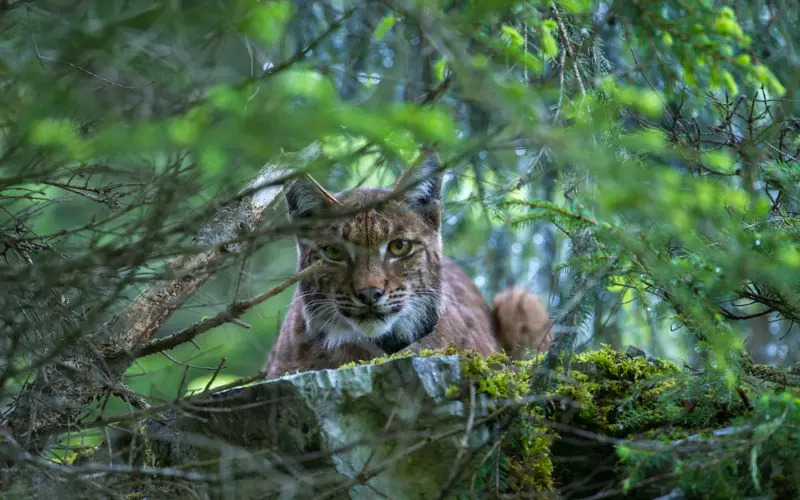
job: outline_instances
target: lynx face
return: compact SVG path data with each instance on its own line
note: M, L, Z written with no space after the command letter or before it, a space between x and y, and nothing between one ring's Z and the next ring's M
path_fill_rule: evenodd
M330 201L312 186L302 181L295 181L287 187L286 195L292 219L317 218L313 228L297 236L299 267L304 268L318 260L324 261L323 269L315 275L300 282L299 287L307 333L324 341L331 349L346 343L400 341L411 343L432 331L439 319L442 304L441 295L441 174L435 171L437 164L435 158L427 162L418 175L425 179L409 177L400 180L417 183L399 199L384 201L392 191L387 189L362 188L335 194L341 206Z

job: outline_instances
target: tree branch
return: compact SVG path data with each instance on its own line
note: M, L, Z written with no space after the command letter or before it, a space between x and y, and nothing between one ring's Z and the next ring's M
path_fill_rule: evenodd
M210 318L197 322L182 330L164 338L151 340L142 348L136 352L136 357L142 357L173 348L179 345L190 341L199 335L225 323L233 321L253 307L275 296L318 270L321 264L320 260L271 289L253 298L234 302L225 310Z

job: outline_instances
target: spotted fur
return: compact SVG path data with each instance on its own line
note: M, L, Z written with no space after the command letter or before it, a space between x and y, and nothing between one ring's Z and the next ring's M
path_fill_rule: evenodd
M405 195L392 198L393 189L361 188L335 194L335 202L307 181L298 180L287 186L286 195L290 216L302 229L297 234L298 268L303 269L319 259L324 261L322 270L300 282L276 343L267 362L268 377L272 378L299 371L334 368L348 362L368 359L400 350L451 345L485 354L505 350L516 357L522 357L526 348L543 350L549 346L546 334L547 312L534 296L522 290L513 290L500 295L494 301L495 315L463 270L443 256L441 233L442 205L442 179L437 156L431 155L418 171L405 174L397 183ZM407 241L411 250L399 257L394 251L402 246ZM359 295L365 290L374 291L378 295Z

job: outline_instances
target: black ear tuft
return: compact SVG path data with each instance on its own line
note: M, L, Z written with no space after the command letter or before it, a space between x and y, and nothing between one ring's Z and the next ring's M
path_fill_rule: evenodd
M425 152L425 157L417 169L406 171L397 183L397 189L404 191L406 201L411 209L421 213L431 220L433 224L440 225L442 206L443 174L440 160L437 154L433 152Z
M285 186L284 193L288 206L290 216L294 218L311 217L318 214L327 200L321 191L312 183L304 178L300 178L289 181Z
M443 173L441 170L441 164L437 154L433 153L424 159L415 175L416 185L407 192L406 197L410 204L425 205L432 203L441 202L443 185Z

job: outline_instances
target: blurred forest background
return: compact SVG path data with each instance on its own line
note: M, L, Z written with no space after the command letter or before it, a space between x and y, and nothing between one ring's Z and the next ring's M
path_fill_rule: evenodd
M193 240L216 211L250 182L267 161L321 140L327 160L309 172L331 192L363 185L391 186L424 145L435 144L446 167L444 251L464 267L487 298L511 284L525 285L548 303L558 333L581 349L607 344L622 351L632 343L659 357L698 368L707 362L721 370L732 353L746 348L757 362L788 366L800 360L800 262L797 189L800 172L800 124L797 96L800 5L784 0L555 0L427 1L272 0L198 1L0 0L0 296L3 362L0 409L13 412L16 396L40 369L86 341L102 346L102 326L155 280L165 276L170 259L196 251ZM150 401L163 401L258 373L275 339L295 287L291 287L241 316L179 346L134 360L121 382ZM296 271L295 242L278 212L248 237L247 250L232 257L156 333L162 338L289 279ZM115 396L101 405L108 414L126 411L127 404Z

